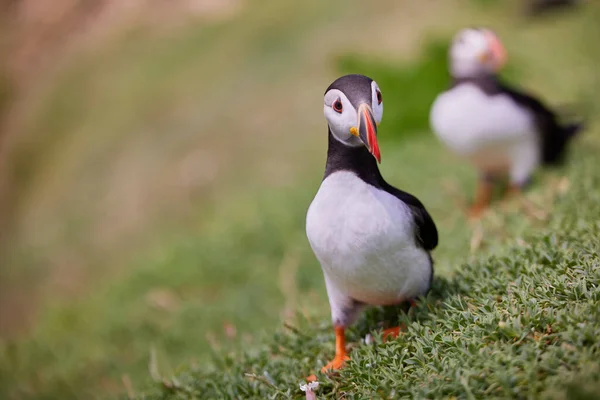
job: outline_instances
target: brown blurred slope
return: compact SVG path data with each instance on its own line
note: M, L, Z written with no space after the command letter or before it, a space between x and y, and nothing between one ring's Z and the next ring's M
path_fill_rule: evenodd
M5 17L8 30L7 60L8 69L17 87L26 86L36 74L60 60L66 50L72 46L135 24L148 23L155 25L181 20L181 13L189 16L220 17L232 11L240 0L189 0L174 2L163 0L132 0L125 2L117 0L54 0L50 2L43 2L32 0L4 0L0 6Z
M142 25L151 25L159 28L184 21L182 17L221 18L236 10L241 0L187 0L174 3L166 0L133 0L125 2L118 0L55 0L48 2L29 0L0 0L0 87L0 226L7 227L6 218L12 214L8 197L11 192L10 174L7 159L12 143L17 140L22 130L22 123L41 86L51 80L52 73L68 61L70 52L105 39L110 35ZM0 232L0 240L7 231L3 228Z
M13 156L15 148L27 138L27 123L48 87L53 86L56 76L80 50L97 47L115 37L141 26L158 30L172 29L175 24L184 23L190 18L212 21L227 17L237 10L242 0L189 0L174 2L163 0L56 0L49 1L23 0L0 0L0 268L2 273L6 266L14 263L6 246L11 246L19 199L18 180L15 176ZM3 275L4 281L0 293L0 327L0 331L5 333L8 326L21 326L28 317L25 311L35 299L35 282L30 282L30 288L25 293L20 287L13 284ZM71 276L70 281L78 278L72 269L64 276Z

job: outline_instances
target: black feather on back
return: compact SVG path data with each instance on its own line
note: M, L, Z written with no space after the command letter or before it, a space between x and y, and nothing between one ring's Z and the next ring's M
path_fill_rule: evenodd
M567 145L571 138L577 134L584 126L580 123L576 123L565 125L561 125L558 120L557 114L539 100L530 95L510 87L505 84L500 83L501 90L512 98L515 102L528 109L533 113L536 125L541 136L542 154L542 160L544 164L549 165L560 164L563 160Z

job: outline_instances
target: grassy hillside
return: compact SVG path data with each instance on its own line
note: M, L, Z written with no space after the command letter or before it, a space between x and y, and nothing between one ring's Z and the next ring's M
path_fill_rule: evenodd
M406 336L383 347L354 346L355 364L334 380L321 377L321 393L368 395L380 387L384 393L430 393L432 398L454 392L479 396L484 392L507 396L563 386L589 366L598 349L584 338L597 332L597 261L590 254L597 251L599 177L594 165L600 134L593 127L573 149L573 162L565 169L541 173L524 203L496 205L480 224L468 225L462 210L474 186L474 171L445 151L425 128L426 103L445 78L438 61L442 51L421 52L425 36L443 40L474 19L497 27L514 59L519 80L555 103L571 102L592 91L600 56L589 45L596 19L587 11L524 26L514 22L512 7L480 11L450 6L433 13L410 2L385 1L376 8L357 2L314 2L287 8L274 2L220 26L193 27L168 37L132 36L122 43L82 59L58 81L31 120L29 134L16 154L24 202L19 203L21 248L19 268L1 271L10 289L28 294L37 280L76 282L76 300L45 294L33 331L0 344L0 398L104 398L128 392L152 397L193 398L299 397L298 382L332 355L333 345L323 278L304 236L304 216L322 176L326 128L321 113L321 92L338 73L363 72L378 78L387 105L380 132L384 175L391 182L423 199L440 228L441 246L435 251L437 282L430 299L404 319L411 328ZM372 311L350 332L353 344L378 324L380 311ZM435 354L436 364L423 363L425 354ZM537 382L527 388L522 383L535 375ZM427 81L423 91L412 73ZM371 35L375 25L381 32L375 41ZM278 329L287 320L295 329ZM456 364L465 366L457 379Z
M431 293L407 314L399 312L399 320L407 326L407 332L396 340L385 344L367 345L359 341L368 333L373 333L383 316L381 310L371 310L351 332L352 360L339 375L326 376L318 372L319 398L469 398L500 398L595 399L600 383L600 257L600 178L596 158L600 143L597 137L577 149L578 157L565 174L570 186L562 193L553 192L555 200L548 210L552 214L547 225L510 243L495 255L457 267L452 278L438 277ZM138 397L147 399L214 398L303 398L298 386L304 376L319 370L333 353L334 337L328 322L322 319L300 317L294 327L284 328L271 338L244 352L219 357L211 369L201 365L184 368L172 376L157 377L156 389Z

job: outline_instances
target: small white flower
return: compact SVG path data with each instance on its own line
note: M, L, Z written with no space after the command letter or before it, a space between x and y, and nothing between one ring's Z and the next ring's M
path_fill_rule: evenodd
M319 383L318 381L314 381L306 384L300 384L300 390L302 390L304 392L309 391L313 391L319 388Z
M319 386L319 382L318 381L314 381L307 384L300 384L300 389L304 392L306 392L306 399L309 400L316 400L316 395L314 392L318 387Z
M368 334L366 335L364 340L366 345L370 345L374 342L373 338L371 334Z

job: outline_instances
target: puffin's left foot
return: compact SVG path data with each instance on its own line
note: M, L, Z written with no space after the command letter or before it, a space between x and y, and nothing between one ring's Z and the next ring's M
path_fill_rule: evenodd
M382 338L385 343L388 339L389 340L397 338L402 331L406 331L406 327L403 323L399 326L385 329L382 333ZM415 299L411 299L406 302L409 304L409 309L412 308L416 308L417 306L417 302Z
M522 191L520 186L512 183L509 185L504 193L501 203L501 206L506 210L508 209L511 204L513 204L514 199L519 198Z
M400 326L389 328L384 330L382 334L382 338L384 343L388 341L388 340L392 340L398 337L402 331L406 331L406 326L402 325Z

